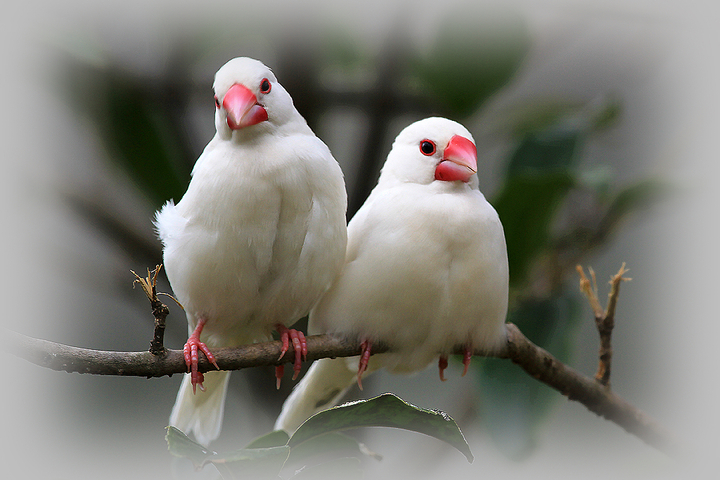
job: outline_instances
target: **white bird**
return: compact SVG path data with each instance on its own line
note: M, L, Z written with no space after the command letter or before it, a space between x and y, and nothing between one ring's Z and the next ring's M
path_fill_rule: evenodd
M302 333L287 328L310 311L342 268L347 236L345 219L347 198L341 169L324 143L316 137L294 106L290 95L277 81L272 71L259 61L244 57L230 60L216 74L214 84L216 133L195 164L187 191L177 205L170 201L157 213L155 223L164 247L164 265L174 293L186 311L189 328L189 338L183 350L190 374L184 377L169 423L187 433L193 432L198 441L206 445L218 436L221 428L229 372L198 373L198 355L201 350L217 368L211 348L244 344L271 339L273 329L280 331L286 350L289 339L295 346L295 377L300 369L301 355L308 352ZM276 374L279 382L283 372L280 367Z
M467 371L474 347L491 351L503 342L508 299L508 263L503 229L497 213L478 189L476 148L472 135L461 125L448 119L433 117L411 124L398 135L384 165L377 185L348 225L348 244L343 271L310 314L310 333L327 333L362 341L362 355L353 359L324 359L315 362L287 399L275 424L276 429L292 432L311 415L337 403L356 378L359 384L362 373L384 367L392 372L407 373L419 371L439 356L440 377L443 381L449 352L457 345L465 345L464 375ZM373 341L390 345L391 352L370 357Z

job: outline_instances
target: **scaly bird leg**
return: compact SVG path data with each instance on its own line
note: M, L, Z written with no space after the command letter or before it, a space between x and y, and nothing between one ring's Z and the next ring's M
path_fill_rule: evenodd
M368 340L364 340L361 344L361 353L359 361L357 377L357 382L360 390L363 390L361 379L362 375L367 369L371 353L372 342Z
M282 342L282 347L279 359L282 359L289 348L290 341L292 342L295 354L293 380L297 378L302 367L302 360L307 358L307 341L303 332L293 329L289 329L281 324L277 324L276 329L280 334L280 338ZM276 367L277 388L280 389L281 380L284 373L284 364Z
M438 367L439 365L439 372L440 380L444 382L446 379L444 376L444 371L448 366L448 359L447 355L441 355L439 358Z
M189 337L183 348L184 359L191 377L191 383L195 394L197 385L202 391L206 390L203 385L204 379L204 374L198 371L198 367L199 359L198 350L202 351L205 355L210 363L214 365L219 371L219 367L214 356L210 351L206 344L200 341L200 335L207 319L201 318L193 332Z
M463 360L462 362L464 366L462 376L465 376L467 374L473 355L473 348L469 345L467 345L464 350ZM438 363L439 369L439 373L441 381L446 381L446 378L444 376L444 371L448 366L448 355L441 355Z
M472 346L468 345L466 345L464 350L463 361L464 369L462 375L463 377L467 374L473 355L473 350Z

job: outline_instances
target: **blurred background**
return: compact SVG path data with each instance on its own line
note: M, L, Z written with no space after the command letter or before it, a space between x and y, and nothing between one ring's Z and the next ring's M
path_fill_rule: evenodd
M366 478L443 478L500 475L504 478L669 478L717 471L717 372L714 365L717 333L716 293L718 70L718 6L710 1L525 1L495 2L366 1L353 7L336 2L159 2L27 2L4 5L0 29L3 167L1 197L4 326L34 337L101 350L146 350L152 337L153 322L147 299L132 283L131 269L140 273L162 261L151 222L153 214L168 198L181 199L194 161L214 133L212 82L214 72L232 56L252 56L271 66L315 132L327 143L346 174L350 217L367 196L396 134L410 122L431 115L443 115L465 124L477 140L480 188L497 209L505 225L511 268L511 320L531 339L588 376L595 373L598 341L591 310L577 288L576 262L596 270L601 302L607 293L606 281L626 261L633 281L622 285L615 330L612 386L616 392L672 429L688 448L680 460L672 460L534 380L507 361L475 359L472 375L461 379L457 362L441 384L435 367L409 378L379 374L365 381L364 398L390 390L415 405L445 410L459 423L476 458L471 466L453 449L423 435L385 429L360 431L361 440L385 459L364 462ZM154 379L96 377L45 370L4 353L2 463L10 478L213 478L209 468L199 474L167 453L164 429L181 377ZM292 382L276 392L271 370L256 369L233 373L223 433L214 449L232 450L269 431ZM184 314L172 304L165 345L180 349L188 335ZM171 291L164 278L159 290Z

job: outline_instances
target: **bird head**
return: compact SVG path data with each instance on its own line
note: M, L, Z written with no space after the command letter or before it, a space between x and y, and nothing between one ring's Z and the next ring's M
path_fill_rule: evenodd
M278 82L271 69L258 61L244 56L230 60L216 72L214 84L217 131L225 138L231 139L233 132L245 131L253 127L257 130L263 130L262 126L273 125L278 128L287 123L296 116L301 118L295 109L290 95Z
M431 117L413 123L400 132L394 142L382 172L380 182L391 180L408 183L430 184L434 182L457 182L468 183L472 188L477 188L477 155L475 143L469 131L459 123L441 117Z

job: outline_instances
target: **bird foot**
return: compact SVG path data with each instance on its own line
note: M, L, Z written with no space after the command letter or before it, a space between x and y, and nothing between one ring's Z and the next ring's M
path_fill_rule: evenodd
M196 387L199 387L201 391L206 391L203 385L204 379L203 373L198 371L199 356L198 351L202 351L205 355L209 362L215 366L219 371L219 367L214 356L209 349L206 344L200 341L200 335L206 322L206 319L200 319L195 329L188 339L184 346L183 351L184 359L191 377L191 382L193 389L193 393L196 393Z
M464 368L463 371L462 376L465 376L467 374L473 355L473 350L471 346L470 345L466 345L464 350L463 361Z
M284 370L285 366L283 365L279 365L275 367L276 384L276 388L279 390L281 386L281 381L284 374Z
M292 379L296 380L302 368L302 361L307 358L307 341L305 336L301 330L289 329L283 325L277 323L276 328L279 333L282 344L281 352L279 358L281 360L289 348L290 341L292 342L295 355L293 370L293 375ZM276 366L277 387L279 388L284 371L284 366Z
M361 353L358 367L357 380L358 386L360 390L363 390L361 379L362 375L367 369L371 353L372 342L368 340L364 340L361 344Z
M446 379L444 375L444 371L448 366L448 357L445 355L441 355L443 356L440 356L438 364L439 368L439 372L440 380L444 382Z
M464 366L463 372L461 376L465 376L469 369L473 355L473 350L471 346L467 345L464 350L463 358L462 362ZM438 364L439 368L439 375L441 381L446 381L444 374L445 369L448 367L448 359L447 355L440 356Z

